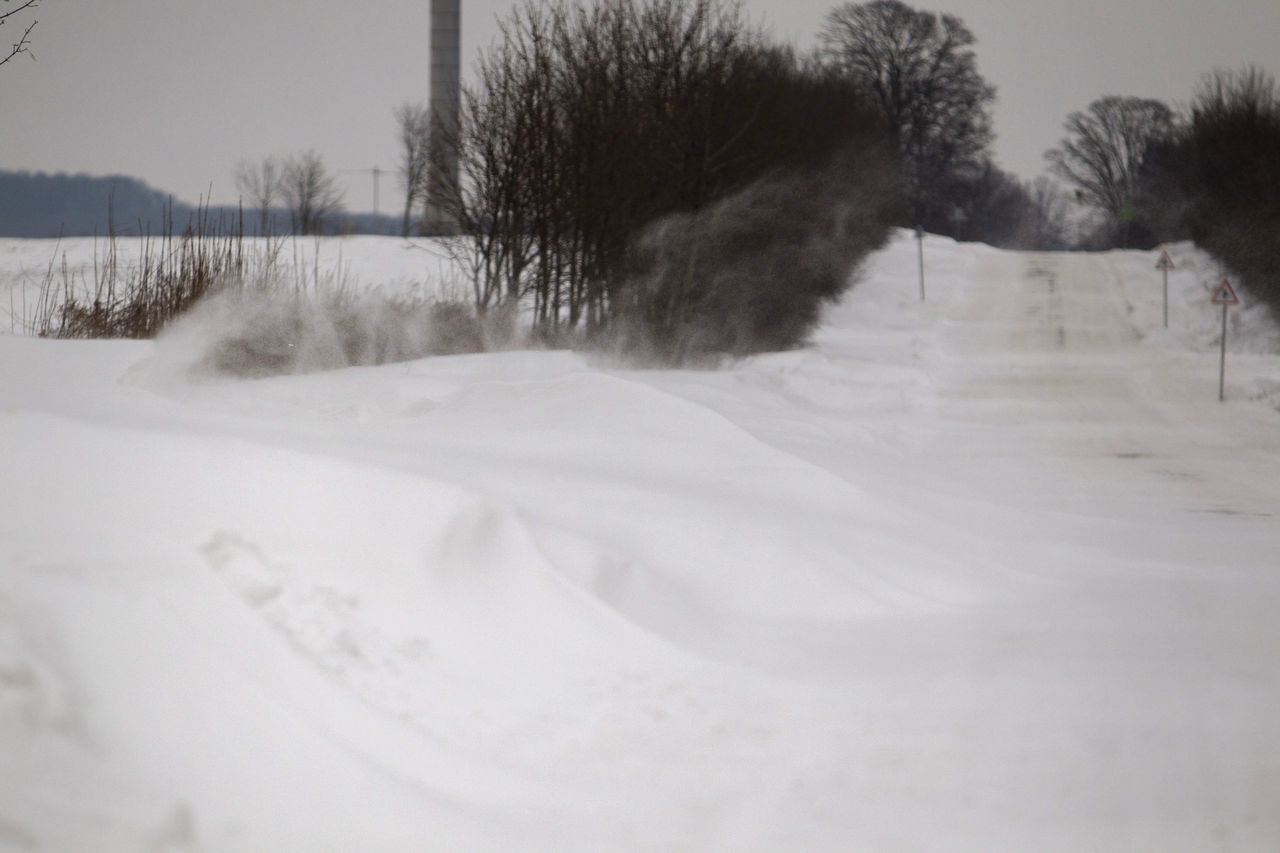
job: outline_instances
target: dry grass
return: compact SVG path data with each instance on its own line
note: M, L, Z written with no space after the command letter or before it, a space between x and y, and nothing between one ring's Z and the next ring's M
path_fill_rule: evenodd
M483 352L504 346L510 334L510 323L495 312L481 319L470 306L462 302L347 295L317 298L313 295L256 291L223 293L206 301L174 330L192 339L197 353L191 365L197 374L216 374L252 378L409 361L429 356Z
M212 218L203 207L182 232L175 234L169 218L160 236L145 235L140 238L140 253L136 263L124 263L116 235L108 235L101 251L95 248L92 282L77 278L68 270L65 255L59 268L56 253L43 282L30 331L47 338L153 338L167 322L190 309L198 300L228 285L240 286L245 280L250 259L246 256L242 220L231 223Z
M339 254L336 264L319 264L319 245L309 258L295 237L245 241L242 217L229 222L202 211L178 234L168 223L161 237L141 236L137 255L122 251L121 241L113 235L95 246L92 273L72 271L59 243L44 277L33 317L21 317L25 332L55 339L154 338L169 327L191 339L198 352L193 367L198 373L258 377L410 360L427 356L479 352L507 345L514 334L514 314L493 309L481 318L466 299L355 293Z

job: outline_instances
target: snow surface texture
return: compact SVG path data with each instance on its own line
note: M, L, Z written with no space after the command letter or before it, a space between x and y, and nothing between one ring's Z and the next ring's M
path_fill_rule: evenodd
M1256 307L1233 313L1227 405L1217 403L1216 313L1203 287L1218 271L1190 246L1172 246L1171 330L1162 329L1155 254L1016 254L928 238L929 302L917 301L914 241L903 235L870 262L863 280L827 317L809 349L748 359L725 371L620 371L567 352L507 352L258 380L190 379L180 344L0 340L0 851L86 851L669 851L1188 851L1280 849L1280 416L1274 409L1280 372L1276 325ZM362 240L361 280L377 281L405 244ZM6 240L0 254L49 251Z

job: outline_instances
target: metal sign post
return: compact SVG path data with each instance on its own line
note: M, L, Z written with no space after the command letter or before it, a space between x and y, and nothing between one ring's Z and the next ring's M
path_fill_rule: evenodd
M1169 302L1168 304L1168 274L1169 270L1174 268L1175 266L1167 251L1162 251L1160 258L1155 267L1163 272L1164 296L1164 328L1168 329Z
M1221 342L1219 402L1225 401L1225 363L1226 341L1228 326L1227 319L1227 304L1222 303L1222 325Z
M1220 376L1219 399L1220 403L1225 400L1225 362L1228 321L1227 313L1229 306L1239 305L1240 301L1228 279L1224 278L1214 291L1211 300L1212 304L1222 306L1222 326L1220 360Z
M918 260L919 276L920 296L921 302L925 301L925 287L924 264L923 247L924 231L922 227L917 226L915 230L918 246Z

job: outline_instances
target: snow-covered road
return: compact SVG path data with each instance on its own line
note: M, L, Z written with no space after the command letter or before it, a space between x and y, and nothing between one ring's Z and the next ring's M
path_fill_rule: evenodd
M1217 270L1189 246L1174 247L1172 330L1160 329L1159 286L1150 254L1030 255L928 240L929 302L917 301L914 241L902 237L878 256L804 350L751 358L723 371L629 371L564 352L512 352L254 381L190 381L180 374L199 329L154 344L0 341L0 850L822 850L1277 850L1280 841L1280 417L1280 333L1255 306L1235 317L1227 404L1217 403L1216 315L1203 286ZM365 280L377 280L379 248L364 243Z

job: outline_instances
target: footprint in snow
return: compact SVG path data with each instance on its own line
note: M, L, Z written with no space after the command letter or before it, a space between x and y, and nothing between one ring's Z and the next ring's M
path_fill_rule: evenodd
M415 718L422 702L413 686L420 681L420 668L431 659L430 643L424 638L390 636L361 612L360 598L310 577L301 569L270 559L258 545L235 533L222 531L199 549L210 567L301 656L371 706L408 722Z

